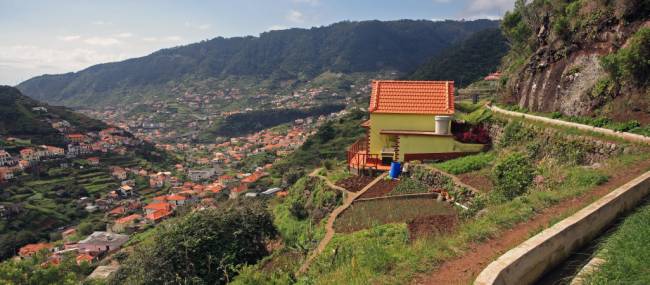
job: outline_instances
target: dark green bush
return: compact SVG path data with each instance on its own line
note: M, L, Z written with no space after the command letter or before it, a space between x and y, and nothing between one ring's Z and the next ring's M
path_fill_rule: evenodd
M504 129L503 134L499 142L499 146L504 147L512 145L516 143L528 140L533 137L533 133L529 129L525 128L521 122L516 120L510 122L506 125Z
M510 200L525 193L527 189L531 184L535 175L535 171L529 157L520 153L512 153L497 161L492 171L492 177L494 185L494 188L493 192L501 198Z
M650 28L645 27L638 30L632 37L628 46L601 58L601 64L606 71L611 75L614 81L618 81L623 80L632 82L639 86L648 86L650 75Z

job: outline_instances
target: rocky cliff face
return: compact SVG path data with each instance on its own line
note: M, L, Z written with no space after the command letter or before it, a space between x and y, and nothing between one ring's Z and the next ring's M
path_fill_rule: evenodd
M566 115L588 115L604 111L613 117L626 116L616 105L626 105L631 100L635 101L634 109L641 113L637 117L649 116L650 106L645 86L637 84L623 84L617 81L606 86L609 91L604 95L593 89L599 84L603 85L610 76L601 63L601 57L617 51L626 45L633 34L643 27L650 27L647 11L635 11L639 1L608 1L613 3L599 4L606 1L574 1L567 4L544 4L534 1L526 6L519 5L521 22L520 27L528 28L528 35L519 44L513 40L513 49L504 64L508 79L505 90L504 100L530 110L546 112L558 111ZM507 14L503 24L508 25ZM520 56L520 61L513 60ZM527 16L534 14L538 17Z

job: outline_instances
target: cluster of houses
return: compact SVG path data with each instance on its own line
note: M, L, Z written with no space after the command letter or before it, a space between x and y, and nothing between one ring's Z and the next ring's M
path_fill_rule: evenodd
M75 133L64 135L67 143L66 149L54 146L45 145L24 147L20 149L17 153L12 154L3 149L0 149L0 182L11 180L16 174L43 161L64 158L74 158L89 155L95 152L113 152L123 154L127 152L127 146L133 146L140 143L139 139L132 138L124 135L124 131L116 128L108 128L99 132L89 132L85 134ZM65 121L56 121L51 125L61 131L65 131L69 129L70 124ZM99 158L88 158L88 163L92 165L99 164ZM17 140L14 138L6 138L7 141Z
M56 246L51 243L38 243L25 245L19 249L19 258L27 258L39 253L45 253L47 256L47 260L42 266L53 265L58 265L66 255L74 255L78 265L85 262L90 264L100 260L109 254L118 251L128 240L129 236L127 235L101 231L94 232L85 238L77 242L70 242L70 237L76 235L76 230L72 228L63 232L64 244L61 246Z

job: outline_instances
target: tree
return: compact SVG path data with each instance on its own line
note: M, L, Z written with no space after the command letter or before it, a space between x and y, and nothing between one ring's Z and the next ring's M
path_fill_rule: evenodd
M221 208L193 212L176 221L170 221L159 226L157 234L150 240L140 243L111 281L114 284L168 284L172 283L195 284L224 284L231 279L240 265L254 263L267 254L266 241L276 235L271 216L261 201L234 201Z

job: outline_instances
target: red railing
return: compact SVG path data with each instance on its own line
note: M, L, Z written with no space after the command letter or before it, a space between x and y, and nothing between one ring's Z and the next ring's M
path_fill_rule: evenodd
M351 145L347 150L347 161L349 166L357 169L374 168L376 169L379 162L379 154L369 154L368 146L368 142L366 138L361 138Z

